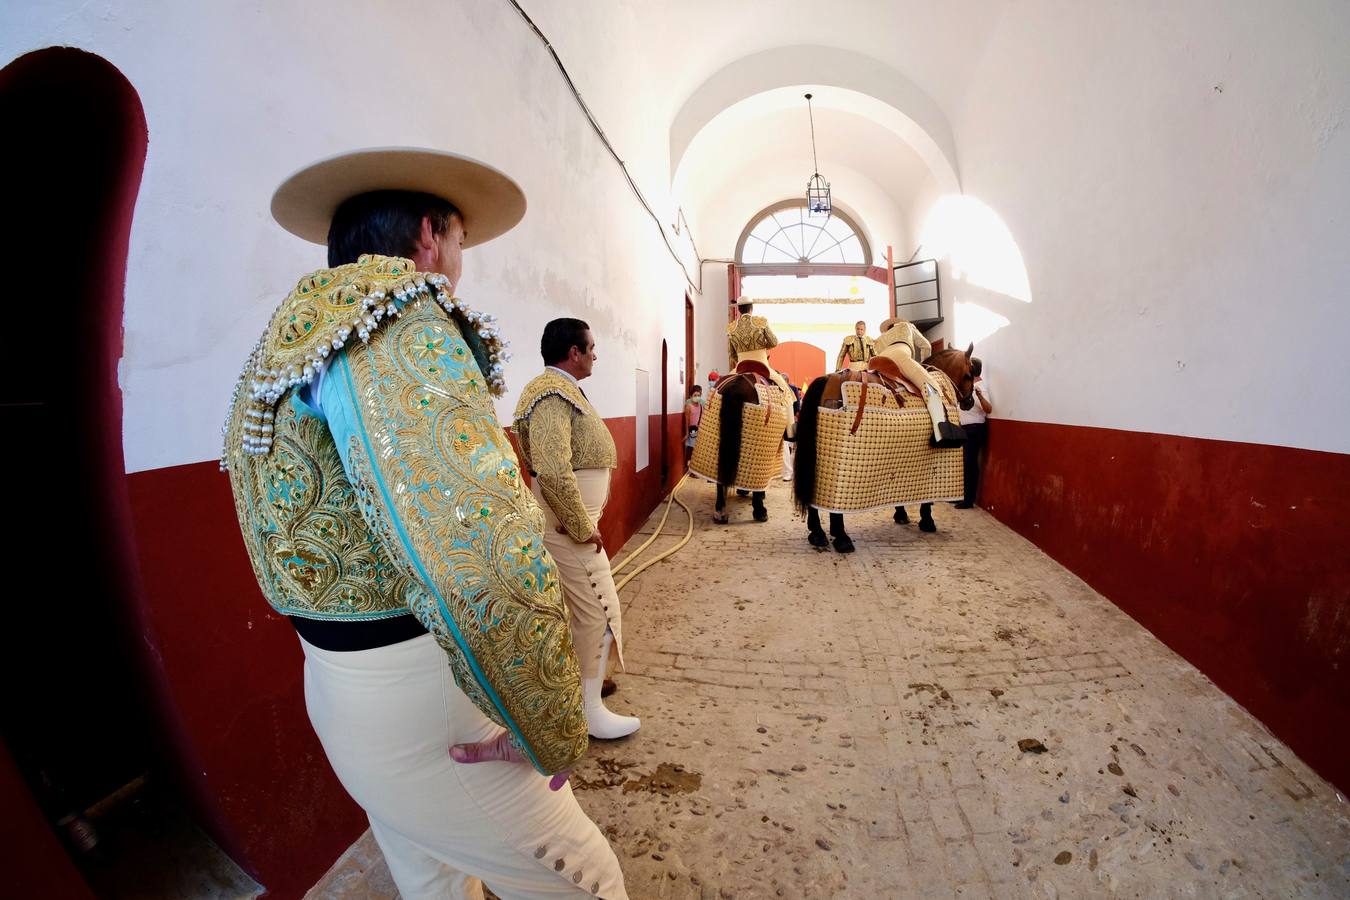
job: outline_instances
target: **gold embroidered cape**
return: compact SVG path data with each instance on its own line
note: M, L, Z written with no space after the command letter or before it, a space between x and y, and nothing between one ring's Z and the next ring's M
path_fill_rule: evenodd
M281 614L333 620L374 619L412 612L446 651L454 680L486 716L511 731L513 740L537 769L550 774L570 767L588 747L579 673L555 566L542 544L543 515L520 477L512 450L491 406L505 354L492 321L447 295L443 276L416 273L407 259L363 256L359 262L307 275L283 302L250 357L227 419L224 457L245 544L263 595Z

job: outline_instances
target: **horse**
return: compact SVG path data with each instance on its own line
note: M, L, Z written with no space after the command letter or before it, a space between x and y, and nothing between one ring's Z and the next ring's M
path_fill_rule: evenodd
M817 414L822 405L828 387L838 390L840 382L852 377L847 371L814 379L803 396L797 430L797 450L793 489L795 507L807 517L809 544L823 550L832 543L836 551L842 553L854 552L855 547L845 528L843 512L830 512L829 538L821 525L820 512L814 505L817 476ZM972 343L965 351L948 348L933 354L924 362L926 367L943 373L952 382L959 404L967 407L973 397L974 378L971 372ZM930 533L937 531L932 515L932 501L920 505L920 530ZM909 520L903 504L895 507L894 522L907 525ZM883 379L883 384L894 392L898 389Z
M759 404L758 385L769 380L757 371L752 363L744 363L734 375L721 377L714 390L720 397L718 428L719 440L717 458L716 498L713 522L725 525L730 519L725 511L727 486L736 484L742 446L742 427L745 404ZM753 520L760 523L768 521L764 490L751 492Z

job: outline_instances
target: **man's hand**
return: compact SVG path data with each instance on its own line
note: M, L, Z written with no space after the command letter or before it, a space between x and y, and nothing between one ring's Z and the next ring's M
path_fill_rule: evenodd
M494 739L477 743L455 745L450 748L450 756L456 763L469 764L492 761L522 763L526 762L518 749L510 742L508 731L502 730ZM550 777L549 786L550 791L558 791L567 781L571 772L563 772Z
M578 543L586 543L595 544L597 554L603 551L603 539L597 527L589 537ZM566 535L570 534L564 526L560 525L556 527L557 533Z

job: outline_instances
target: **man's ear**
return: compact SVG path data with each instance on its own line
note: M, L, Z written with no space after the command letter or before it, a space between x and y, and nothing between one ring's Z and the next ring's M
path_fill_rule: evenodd
M430 217L423 215L420 230L415 245L417 253L429 255L433 263L439 260L440 249Z

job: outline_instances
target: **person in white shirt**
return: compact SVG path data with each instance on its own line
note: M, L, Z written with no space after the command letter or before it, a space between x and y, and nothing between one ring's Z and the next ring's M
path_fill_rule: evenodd
M971 370L975 385L970 409L959 409L959 422L966 433L966 442L963 446L964 480L964 499L954 506L959 509L973 508L977 497L981 463L980 455L987 442L987 429L986 418L994 409L988 397L989 389L982 375L982 359L972 357Z

